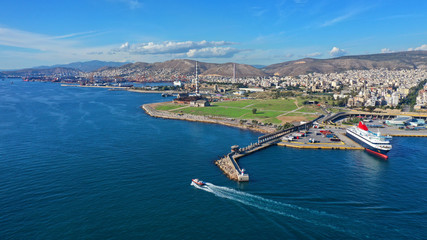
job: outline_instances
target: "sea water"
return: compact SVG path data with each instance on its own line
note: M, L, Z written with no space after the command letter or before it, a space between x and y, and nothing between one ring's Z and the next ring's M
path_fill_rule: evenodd
M261 134L219 125L153 118L149 116L140 108L141 104L171 100L156 94L145 94L96 88L64 87L54 83L22 82L19 78L0 81L0 239L233 239L237 238L254 239L425 239L427 222L427 138L393 138L388 162L360 151L320 150L301 150L274 146L241 159L240 164L250 174L250 182L240 184L227 179L212 162L229 152L231 144L244 146L255 141ZM207 181L205 189L190 185L192 177Z

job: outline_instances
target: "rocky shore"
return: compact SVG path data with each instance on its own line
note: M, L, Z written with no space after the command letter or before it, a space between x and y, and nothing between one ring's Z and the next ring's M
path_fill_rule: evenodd
M216 166L218 166L229 179L236 181L238 181L238 174L239 174L231 160L228 156L226 156L214 162Z
M189 114L177 113L165 111L160 111L155 109L156 105L163 104L161 103L154 103L150 104L145 104L141 106L149 116L170 119L176 119L181 120L202 122L209 123L220 124L233 127L237 127L243 129L251 130L264 133L269 133L276 132L274 128L265 127L263 128L240 124L239 120L226 118L222 117L204 116L193 115ZM218 166L229 179L236 181L240 181L243 179L239 179L239 173L240 169L237 163L232 162L236 160L231 159L229 155L227 155L222 158L214 162L216 166ZM247 179L242 181L248 181L248 176L244 176Z
M151 104L146 104L142 105L142 107L148 115L154 117L170 119L174 119L190 121L218 124L249 130L255 131L263 133L271 133L275 131L275 129L270 127L264 126L256 126L251 125L241 124L238 119L232 119L223 117L211 116L201 116L188 114L168 112L169 111L160 111L155 109L155 105L162 103L153 103Z

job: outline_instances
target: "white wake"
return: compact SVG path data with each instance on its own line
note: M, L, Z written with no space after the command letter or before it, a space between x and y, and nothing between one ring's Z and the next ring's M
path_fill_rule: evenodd
M294 205L276 201L268 199L255 195L229 188L208 183L204 186L199 186L193 183L190 184L197 188L213 194L218 197L232 200L243 204L273 213L292 218L300 221L310 223L319 226L321 226L336 230L341 232L350 233L343 222L345 218L324 212L301 207ZM341 227L337 225L343 225Z

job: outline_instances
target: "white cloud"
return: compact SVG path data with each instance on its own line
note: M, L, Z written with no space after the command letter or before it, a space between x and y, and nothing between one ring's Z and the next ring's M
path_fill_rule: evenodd
M142 6L142 4L137 0L108 0L112 2L117 2L122 3L126 5L131 9L135 9L143 7Z
M329 51L330 56L334 57L338 57L346 55L348 53L344 50L336 47L333 47L330 52Z
M388 48L383 48L382 50L381 48L381 53L390 53L394 52L394 51Z
M93 51L91 52L87 52L88 55L102 55L105 53L101 51Z
M234 48L228 47L212 47L212 48L192 49L191 49L186 53L187 57L196 58L226 58L233 57L236 52L237 54L240 50Z
M427 44L424 44L420 46L415 48L409 48L408 51L413 51L422 50L427 51Z
M228 58L235 57L235 54L245 50L233 48L228 45L235 45L236 43L224 41L181 41L183 42L170 41L157 43L151 42L136 44L132 44L128 42L118 45L85 46L84 37L97 35L99 32L90 31L86 32L72 33L55 36L9 28L0 26L0 46L4 46L0 49L0 64L2 68L7 69L26 67L31 67L37 65L50 65L54 64L97 59L107 61L119 61L123 59L130 61L139 61L152 62L169 60L173 58L191 57L198 58Z
M76 43L76 41L65 39L63 35L58 37L29 32L14 29L6 28L0 28L0 45L22 48L33 49L42 51L46 51L54 49L59 49L67 47L72 45ZM74 34L68 34L67 36L76 35Z
M231 48L217 48L220 46L232 45L236 43L222 41L187 41L181 42L167 41L159 43L149 42L148 43L130 44L127 42L121 45L120 48L111 50L113 54L119 52L127 52L133 54L138 54L143 55L148 54L152 55L161 54L190 54L198 55L204 52L210 52L213 54L220 54L225 51L230 52ZM194 51L196 50L202 50L200 51Z
M330 26L345 20L349 18L355 14L353 13L348 13L344 15L343 15L327 21L322 24L321 26L324 27Z
M251 10L252 16L256 17L260 17L264 15L267 11L267 9L259 7L255 7L251 8Z
M315 53L306 54L305 57L318 57L322 55L322 53L318 52L313 52Z
M127 42L123 44L122 44L119 49L129 49L129 43Z
M93 60L95 55L97 59L110 61L125 57L119 54L114 57L107 54L113 47L108 45L104 46L89 47L85 47L81 39L88 36L93 36L95 32L91 31L90 32L74 33L58 36L54 36L8 28L4 27L0 27L0 46L6 46L0 49L0 54L3 58L0 59L0 65L4 68L10 68L31 67L37 65L47 65L70 62L72 61Z
M325 21L324 23L319 26L324 27L325 27L333 25L346 20L361 13L369 10L372 9L372 6L366 6L368 7L359 8L355 8L348 12L340 16L334 18L330 20Z

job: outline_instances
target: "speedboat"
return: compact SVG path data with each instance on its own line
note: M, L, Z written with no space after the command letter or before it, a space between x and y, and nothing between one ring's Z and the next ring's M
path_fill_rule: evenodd
M198 185L198 186L202 186L206 185L206 183L198 179L192 179L192 182Z

